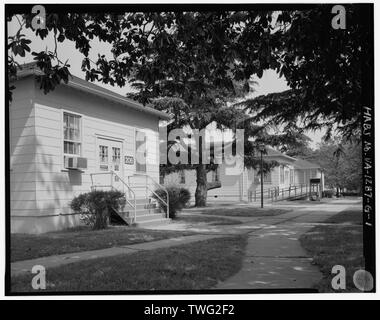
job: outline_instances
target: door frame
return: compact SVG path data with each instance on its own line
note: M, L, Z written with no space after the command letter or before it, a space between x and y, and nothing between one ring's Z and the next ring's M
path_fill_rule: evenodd
M120 160L120 178L124 180L124 143L125 139L115 137L107 136L99 134L95 134L95 164L96 168L95 172L99 173L101 172L105 172L99 169L99 148L100 142L99 144L99 139L107 140L121 143ZM109 150L109 155L108 153L109 161L110 162L112 155L111 150Z

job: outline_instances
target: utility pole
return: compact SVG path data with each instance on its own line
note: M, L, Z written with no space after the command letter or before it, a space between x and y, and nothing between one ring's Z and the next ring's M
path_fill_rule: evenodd
M263 168L263 153L265 149L265 147L264 145L260 145L259 147L261 155L260 169L261 177L261 208L265 207L264 206L264 198L263 181L264 177Z

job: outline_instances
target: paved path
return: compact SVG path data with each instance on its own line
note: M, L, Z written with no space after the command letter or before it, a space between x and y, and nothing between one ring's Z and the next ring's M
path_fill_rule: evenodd
M259 228L248 232L248 242L242 268L239 272L230 278L216 286L216 289L270 289L311 288L322 276L318 268L310 263L312 260L301 246L298 240L301 235L313 227L317 223L321 223L329 217L341 211L351 208L362 208L358 201L347 201L323 203L306 207L301 206L288 213L272 217L265 217L255 220L254 224ZM251 226L248 222L246 227Z
M14 276L31 272L34 265L43 265L46 269L81 261L124 254L130 254L139 251L144 251L170 247L175 246L222 237L222 235L214 234L207 235L205 234L196 234L198 235L184 236L175 238L171 238L157 241L147 242L137 244L121 246L103 249L63 254L15 262L11 263L11 275Z
M249 217L232 217L242 221L242 224L213 226L207 225L189 228L180 223L174 223L155 227L155 229L168 230L185 230L199 232L194 235L137 244L121 246L111 248L74 253L70 253L24 261L15 262L11 264L11 275L17 275L30 272L34 265L42 265L49 268L80 261L123 254L130 254L138 251L159 249L236 234L245 234L249 236L242 268L236 275L217 285L215 289L306 288L311 288L315 282L322 276L317 267L313 266L310 258L301 246L298 240L301 235L319 223L343 210L350 208L362 208L357 200L336 200L325 203L298 202L294 203L285 202L276 204L275 208L285 208L291 211L277 216Z

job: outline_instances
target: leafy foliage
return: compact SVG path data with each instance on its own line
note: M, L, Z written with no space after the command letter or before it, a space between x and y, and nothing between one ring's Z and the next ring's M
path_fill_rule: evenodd
M136 91L128 96L145 104L150 104L173 115L170 128L182 128L186 126L200 130L215 122L219 128L242 128L246 129L245 164L254 168L258 163L257 143L263 143L289 149L290 143L302 148L303 139L301 130L327 128L327 139L335 129L345 137L358 134L360 126L361 80L363 67L369 67L370 61L362 58L370 56L369 34L363 22L362 6L345 5L348 23L346 31L331 28L331 5L314 5L304 10L274 12L270 11L137 12L123 13L47 13L45 29L34 30L35 35L41 39L53 34L56 50L34 53L35 60L44 73L39 79L41 88L46 93L62 82L67 82L70 75L67 62L60 61L57 54L57 43L69 40L74 42L77 50L84 55L81 68L86 74L86 79L124 87L128 81ZM286 78L291 90L281 93L262 96L234 105L226 104L248 92L252 83L251 78L254 74L261 78L265 69L274 69ZM16 36L8 38L8 77L12 79L17 73L16 56L22 56L30 50L29 41L20 33L23 27L31 29L32 14L24 14L20 23L20 29ZM196 204L204 205L207 197L207 171L215 168L201 164L186 168L197 170ZM92 39L110 44L113 57L109 59L100 54L94 62L89 57ZM271 126L280 126L285 134L269 134ZM11 96L12 85L9 89L9 100ZM246 110L251 113L247 118Z
M371 63L366 57L370 56L370 35L363 22L364 12L362 6L346 5L347 30L336 30L331 27L331 5L313 5L310 9L285 11L274 14L270 11L161 12L105 13L48 13L46 19L46 29L34 30L35 35L44 40L51 32L56 42L74 41L76 49L84 55L82 70L86 72L86 79L121 86L128 81L139 91L133 97L146 104L156 97L171 97L180 98L188 105L187 122L198 128L204 127L213 120L215 111L225 100L249 90L249 82L252 75L262 76L264 70L273 68L286 78L291 90L280 94L248 100L245 105L255 114L254 122L263 120L269 123L286 124L288 128L301 124L308 129L328 127L328 137L336 125L341 133L346 136L357 133L360 124L361 86L362 69ZM41 79L45 93L51 90L61 81L67 81L69 75L66 63L60 62L55 48L54 52L43 51L35 54L35 60L40 63L53 62L44 69L45 74L48 70L47 79ZM20 27L16 35L8 38L8 63L9 77L16 74L15 56L23 56L30 51L30 41L21 32L22 28L31 29L32 13L21 16ZM111 44L114 59L108 61L104 55L99 55L96 61L89 60L91 42L95 39Z
M56 43L68 40L74 41L76 47L84 56L82 67L87 80L101 82L122 87L129 81L138 92L128 95L144 104L152 103L155 98L162 98L155 101L156 108L172 113L174 120L172 126L181 128L186 125L201 130L214 121L220 126L230 127L236 119L233 115L239 112L234 108L225 107L226 103L238 96L243 96L251 87L251 75L256 74L261 77L264 69L276 66L276 61L271 58L268 40L271 34L272 13L263 11L235 12L222 11L208 12L137 12L121 14L99 13L94 14L58 13L47 14L46 29L34 31L43 40L52 32ZM44 75L40 77L41 87L46 94L62 81L67 81L69 75L66 63L61 63L58 58L55 45L54 52L45 51L34 54L38 65L43 71ZM95 62L88 57L93 38L111 44L113 59L109 60L103 55L99 55ZM197 182L205 186L206 181L204 177L207 171L203 164L195 167L201 174L202 179ZM33 15L28 14L23 16L26 28L30 28ZM204 203L207 194L201 194ZM52 64L55 60L57 68Z
M358 141L341 141L337 139L320 144L319 147L308 157L321 166L325 173L325 183L327 187L334 188L346 188L349 190L362 190L362 156L361 143Z
M52 90L62 82L60 81L67 83L70 75L69 69L70 65L66 62L63 62L59 60L57 52L57 42L63 42L66 38L63 33L62 26L59 25L60 22L57 14L50 14L47 18L47 29L38 29L34 32L42 39L46 37L49 31L54 32L55 48L54 52L48 50L42 51L38 53L32 52L35 62L42 72L42 75L37 76L37 79L40 84L40 89L43 89L45 94ZM17 75L17 69L21 69L21 66L16 62L16 56L25 57L25 53L31 51L30 46L31 40L25 38L25 34L20 33L25 28L31 28L31 21L34 15L22 15L22 22L18 16L15 16L19 23L19 28L15 35L8 37L8 79L11 81L15 79ZM8 89L8 97L9 101L12 101L12 90L16 87L12 85ZM10 16L7 20L11 20Z
M70 206L73 211L80 214L82 221L87 225L91 226L95 230L103 229L107 228L109 217L111 210L118 210L124 206L126 201L125 196L122 192L114 190L108 191L95 190L90 192L81 194L74 198L71 202Z
M184 208L189 201L191 196L189 190L185 188L175 185L171 185L166 187L169 197L169 218L175 219L177 212ZM155 190L155 193L167 203L167 194L163 188ZM167 207L162 202L154 193L153 195L154 198L157 199L163 211L166 212Z
M309 10L297 11L285 11L280 13L277 19L277 29L271 38L272 52L279 64L276 70L285 77L291 90L259 97L248 100L244 103L248 109L255 113L254 121L285 125L288 129L299 125L305 129L314 129L327 128L326 140L330 138L334 129L346 138L360 133L362 78L364 68L370 68L370 32L363 22L366 13L361 6L345 5L346 10L347 30L336 30L331 27L331 6L325 5L318 5Z
M322 194L322 196L328 198L332 198L334 194L334 190L324 190Z

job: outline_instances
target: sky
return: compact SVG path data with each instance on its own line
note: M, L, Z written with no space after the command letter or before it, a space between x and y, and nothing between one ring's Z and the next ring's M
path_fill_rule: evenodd
M250 97L255 97L260 95L284 91L289 89L286 82L285 78L281 77L273 70L265 70L261 79L256 76L252 79L258 83L254 87ZM65 41L62 43L58 43L58 48L57 50L59 59L64 62L67 60L70 65L70 70L71 74L83 79L85 78L85 73L81 71L81 64L84 56L75 49L75 44L70 41ZM35 51L38 52L46 49L54 51L54 43L52 35L42 40L36 37L30 29L26 30L24 29L22 33L26 35L26 37L32 40L31 46L31 52ZM91 48L89 56L91 60L96 60L98 54L104 54L107 58L111 59L112 57L109 44L95 40L91 41ZM129 84L122 88L115 86L115 87L98 82L96 84L119 94L124 95L132 90ZM324 132L320 131L315 132L308 132L305 134L311 138L310 146L314 149L320 142ZM9 35L14 35L17 31L19 27L18 21L14 18L8 25L8 31ZM17 56L17 62L21 63L27 63L33 61L33 56L28 52L24 58Z

